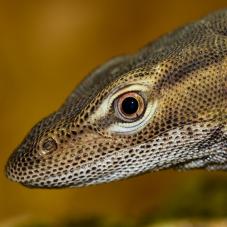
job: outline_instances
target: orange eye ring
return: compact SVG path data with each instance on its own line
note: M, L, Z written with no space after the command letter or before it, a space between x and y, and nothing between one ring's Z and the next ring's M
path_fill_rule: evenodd
M117 113L118 116L123 120L130 122L134 121L141 117L144 112L145 108L145 104L144 99L141 95L136 92L129 92L119 96L116 100L115 105L115 109Z

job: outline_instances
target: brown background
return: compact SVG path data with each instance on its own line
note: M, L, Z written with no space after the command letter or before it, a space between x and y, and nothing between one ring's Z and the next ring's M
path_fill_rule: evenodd
M5 178L3 172L5 163L10 153L20 142L34 123L57 108L80 80L95 67L111 57L116 55L133 52L151 40L183 24L196 19L212 11L227 6L227 0L153 1L112 0L104 1L44 1L0 1L0 61L0 101L1 105L0 120L0 220L6 220L13 217L30 216L51 219L61 218L69 216L77 217L93 215L122 216L139 216L162 208L162 204L166 202L167 198L186 184L196 179L218 177L223 179L224 174L191 171L186 173L165 172L150 174L125 181L81 189L61 190L31 190L9 181Z

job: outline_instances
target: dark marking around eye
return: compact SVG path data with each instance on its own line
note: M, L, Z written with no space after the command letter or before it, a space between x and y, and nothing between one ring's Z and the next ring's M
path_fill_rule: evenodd
M42 145L42 149L47 152L52 152L56 150L57 150L57 144L55 140L53 138L49 137L50 138L45 139Z

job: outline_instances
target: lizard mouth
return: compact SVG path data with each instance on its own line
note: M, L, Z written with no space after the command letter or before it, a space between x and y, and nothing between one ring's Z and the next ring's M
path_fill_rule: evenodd
M53 157L48 161L52 161L51 165L47 160L43 159L39 160L35 158L35 145L23 143L10 157L5 169L6 174L9 179L30 188L57 188L80 187L118 180L126 178L154 170L159 170L169 168L187 169L198 168L205 168L209 164L211 155L215 151L210 148L217 148L217 144L223 140L223 129L215 123L207 122L200 124L185 125L180 128L176 128L172 129L144 144L138 144L137 146L118 150L100 157L95 161L87 161L74 166L72 162L68 167L64 163L64 169L60 165L53 167L63 160L63 158L56 161ZM77 150L82 152L82 144ZM163 143L168 138L171 142Z

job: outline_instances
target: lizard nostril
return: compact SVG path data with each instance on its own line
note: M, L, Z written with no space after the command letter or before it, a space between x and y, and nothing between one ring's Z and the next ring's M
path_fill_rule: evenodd
M53 138L49 137L50 138L45 139L42 144L43 153L45 154L51 152L55 151L56 149L57 151L57 143Z

